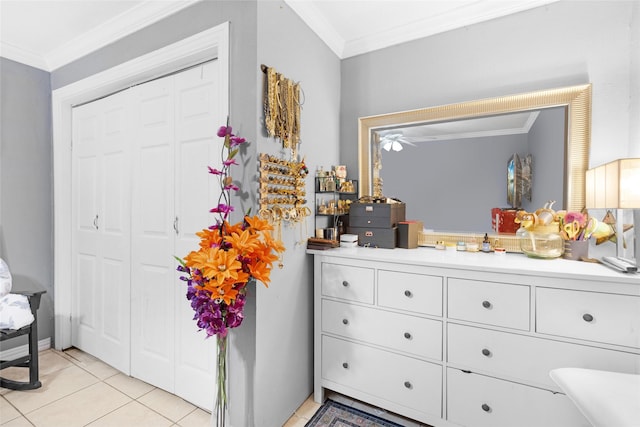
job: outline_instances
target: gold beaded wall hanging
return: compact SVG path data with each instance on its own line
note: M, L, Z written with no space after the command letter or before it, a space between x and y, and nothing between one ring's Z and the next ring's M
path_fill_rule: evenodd
M306 227L306 218L312 214L306 203L305 178L308 174L308 169L303 161L299 162L284 160L272 155L261 153L259 157L260 161L260 183L259 196L260 209L259 214L261 218L269 221L276 230L276 238L281 239L281 230L282 222L300 226L301 241L305 241L307 236L303 234L303 222Z
M263 99L264 107L264 120L268 136L279 138L282 142L283 147L290 149L292 153L291 158L296 159L298 146L300 142L300 133L301 89L300 84L293 81L276 72L274 68L261 65L261 68L265 75L264 84L264 95Z

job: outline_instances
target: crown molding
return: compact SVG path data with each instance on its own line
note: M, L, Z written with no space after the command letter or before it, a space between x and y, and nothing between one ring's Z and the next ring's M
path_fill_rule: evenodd
M343 59L444 32L497 18L556 2L559 0L486 1L472 2L445 13L440 14L385 31L378 31L360 38L349 40L343 39L335 29L323 16L312 1L290 0L284 0L293 10L327 45L339 58Z
M185 0L177 2L173 1L169 2L148 0L107 21L103 24L58 48L45 56L45 61L49 65L50 71L58 68L127 36L139 30L163 19L202 0Z
M338 33L330 23L318 9L312 1L284 0L287 5L297 14L324 43L341 59L343 58L343 53L345 41Z
M147 0L98 26L43 56L38 54L4 42L1 45L1 56L13 60L50 72L76 60L163 19L203 0L161 1Z
M46 71L50 71L45 60L41 55L26 49L21 48L5 41L0 41L0 57L2 57L26 65Z
M528 0L516 2L511 1L505 2L493 2L487 1L470 3L445 13L432 16L401 27L394 28L390 30L378 32L363 38L345 41L342 59L376 50L406 42L419 39L452 30L502 17L552 3L559 0Z

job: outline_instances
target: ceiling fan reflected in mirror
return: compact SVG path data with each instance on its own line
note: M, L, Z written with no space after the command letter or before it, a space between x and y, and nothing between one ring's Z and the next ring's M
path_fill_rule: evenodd
M406 138L404 136L402 133L389 133L387 134L379 134L380 140L380 147L386 151L390 151L392 150L397 152L403 150L403 144L405 145L416 146Z

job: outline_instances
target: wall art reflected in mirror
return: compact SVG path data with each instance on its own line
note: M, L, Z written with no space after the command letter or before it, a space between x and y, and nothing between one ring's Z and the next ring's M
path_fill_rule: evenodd
M407 219L422 220L426 228L442 231L485 232L491 229L491 208L510 208L508 193L508 163L516 153L521 160L531 156L531 199L521 198L516 205L526 210L535 210L549 200L556 200L556 206L578 211L584 207L584 174L588 166L591 110L591 85L576 86L494 98L363 118L359 119L359 156L361 196L392 197L406 202Z

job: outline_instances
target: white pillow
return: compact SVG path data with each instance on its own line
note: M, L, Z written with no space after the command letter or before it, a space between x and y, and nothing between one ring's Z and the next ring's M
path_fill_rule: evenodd
M31 311L28 297L24 295L12 294L8 294L0 299L0 329L12 329L16 330L28 325L34 321L34 317Z
M0 298L1 298L10 293L12 286L12 279L11 274L7 265L4 260L0 257Z

